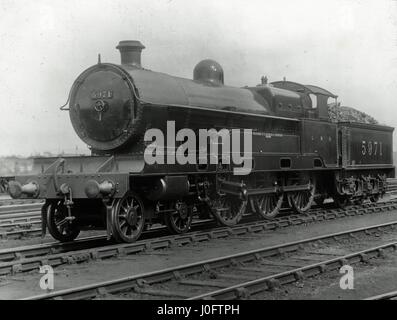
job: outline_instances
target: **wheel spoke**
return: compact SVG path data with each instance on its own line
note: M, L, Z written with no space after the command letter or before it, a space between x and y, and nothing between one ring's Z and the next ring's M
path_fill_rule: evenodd
M303 208L307 207L307 206L309 202L310 196L309 192L304 192L303 195Z
M303 192L300 192L300 207L302 210L305 206L306 200L306 195L305 191L301 191Z
M273 210L275 206L275 198L273 195L269 197L269 204L270 204L269 208L269 212L270 214Z
M122 230L123 228L123 227L127 225L127 221L125 220L121 222L120 227Z
M177 224L179 229L183 229L184 223L182 219L178 219L178 220Z
M260 207L262 211L263 210L265 198L265 196L264 196L260 198L259 209Z
M63 225L59 225L58 229L60 232L60 234L64 234L65 226Z
M264 208L265 215L268 211L269 204L268 201L268 197L265 196L265 198L264 205L265 203L263 210Z
M296 206L300 205L298 203L298 194L296 193L295 192L292 196L292 200Z
M63 226L64 224L68 223L68 222L66 218L63 219L63 220L56 222L55 223L56 226L59 227Z

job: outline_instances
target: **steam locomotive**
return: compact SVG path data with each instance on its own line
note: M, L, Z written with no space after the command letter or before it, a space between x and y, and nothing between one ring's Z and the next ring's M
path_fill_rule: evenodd
M268 83L265 77L258 86L238 88L225 85L222 67L214 60L203 60L194 67L193 80L176 77L146 69L141 66L141 52L145 47L138 41L121 41L117 47L121 55L121 64L102 63L99 55L98 63L81 73L72 86L67 104L60 109L68 110L73 127L77 134L91 149L92 156L34 159L33 172L28 175L18 175L9 185L9 194L14 198L35 198L46 199L42 208L43 234L48 230L54 238L64 242L74 240L82 229L106 229L108 237L120 242L132 242L137 240L143 231L158 223L165 224L172 233L183 233L190 229L193 217L204 218L213 217L220 225L231 226L237 224L244 214L255 214L264 219L275 218L285 203L298 213L307 212L315 201L320 206L326 198L332 197L337 205L342 207L352 202L359 203L368 198L375 203L386 191L386 177L395 177L392 156L392 127L354 122L331 122L328 113L328 99L338 99L334 94L316 86L304 85L286 80ZM163 145L147 138L147 131L168 132L171 124L174 132L182 130L185 134L177 139L164 138ZM205 154L197 147L201 129L211 129L215 136L205 136ZM147 161L146 156L163 159L179 153L180 157L196 161ZM221 151L231 136L236 150ZM241 162L229 161L235 156L241 156L240 149L249 150ZM189 138L196 150L182 148Z

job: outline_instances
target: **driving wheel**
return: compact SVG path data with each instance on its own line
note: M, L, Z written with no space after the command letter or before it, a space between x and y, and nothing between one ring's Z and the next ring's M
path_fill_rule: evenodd
M223 226L233 226L237 224L240 220L245 211L247 205L247 201L243 201L236 196L226 195L218 195L218 197L212 201L211 207L211 211L213 215L219 224Z
M295 212L300 213L304 213L308 211L311 207L314 201L315 194L316 190L316 185L315 181L312 177L308 182L309 188L310 189L306 190L292 192L287 194L288 201L290 206L294 209Z
M278 214L283 202L283 193L272 193L270 194L265 194L257 196L252 197L252 205L254 210L256 214L265 219L271 219L275 218Z

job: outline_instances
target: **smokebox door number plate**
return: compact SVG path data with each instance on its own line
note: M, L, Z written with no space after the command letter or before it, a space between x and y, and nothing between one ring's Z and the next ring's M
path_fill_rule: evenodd
M112 99L113 97L113 90L96 90L91 92L91 98L95 100L98 99Z

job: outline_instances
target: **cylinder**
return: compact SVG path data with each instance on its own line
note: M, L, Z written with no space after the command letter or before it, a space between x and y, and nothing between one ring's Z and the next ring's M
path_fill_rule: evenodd
M146 197L151 200L161 200L180 199L188 195L190 185L187 176L169 176L160 178L155 181L153 186Z

